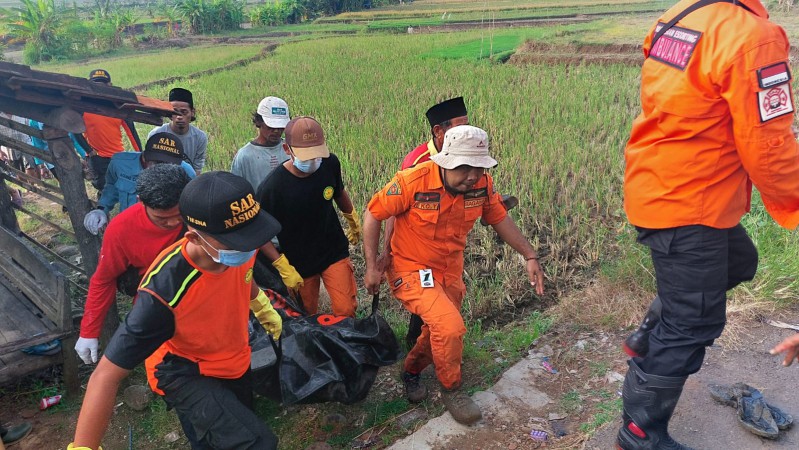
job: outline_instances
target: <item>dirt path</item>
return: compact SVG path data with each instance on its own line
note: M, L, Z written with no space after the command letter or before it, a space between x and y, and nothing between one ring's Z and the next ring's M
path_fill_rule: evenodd
M799 432L794 428L782 433L779 439L773 441L760 438L744 430L738 423L734 409L718 404L711 399L708 393L708 385L712 383L731 384L739 381L747 383L761 390L768 401L799 419L799 374L796 367L783 368L779 363L779 359L768 354L769 348L794 332L755 322L750 324L745 335L741 336L742 343L740 349L726 351L721 345L709 348L705 363L698 374L689 378L671 424L670 433L682 443L698 450L722 450L743 449L750 450L799 448ZM618 427L618 419L601 430L586 444L585 449L605 450L614 448L615 438ZM793 315L793 322L797 322L799 315Z

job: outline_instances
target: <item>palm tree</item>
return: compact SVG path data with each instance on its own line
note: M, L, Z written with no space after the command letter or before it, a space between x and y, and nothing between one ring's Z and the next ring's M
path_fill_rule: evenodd
M61 17L58 13L53 0L21 0L21 6L11 8L6 14L6 26L11 36L15 38L25 40L27 46L31 46L34 51L35 57L41 58L51 53L60 47L59 42L58 30L61 24Z

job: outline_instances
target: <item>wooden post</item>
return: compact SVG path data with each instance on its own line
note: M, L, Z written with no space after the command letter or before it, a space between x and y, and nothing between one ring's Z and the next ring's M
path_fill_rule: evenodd
M92 210L92 205L87 196L81 162L66 131L54 128L45 123L44 136L54 157L54 163L58 172L59 181L71 222L82 258L82 264L89 279L93 275L97 267L101 243L100 238L88 232L83 225L83 220L86 214ZM102 342L106 344L119 325L118 310L114 302L111 307L105 320L101 337Z
M10 191L4 179L0 176L0 224L7 229L16 235L19 234L20 231L14 210L11 202Z

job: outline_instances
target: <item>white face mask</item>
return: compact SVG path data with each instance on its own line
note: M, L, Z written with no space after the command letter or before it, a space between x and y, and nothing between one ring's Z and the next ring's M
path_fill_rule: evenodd
M293 162L294 167L302 172L307 174L311 174L318 170L322 162L322 158L317 158L305 161L300 161L295 155Z

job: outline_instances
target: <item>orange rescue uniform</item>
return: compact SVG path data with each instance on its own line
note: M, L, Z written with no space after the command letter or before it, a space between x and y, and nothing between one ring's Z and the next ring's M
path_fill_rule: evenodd
M624 205L630 222L639 227L658 229L690 225L703 225L716 228L734 227L749 209L752 183L758 188L767 211L782 226L793 230L799 223L799 145L790 131L795 109L789 77L788 59L789 45L784 29L768 21L767 11L758 0L740 0L751 12L738 5L719 3L704 7L684 17L652 47L653 29L645 40L643 50L647 58L642 68L641 89L642 113L635 119L625 153ZM663 16L659 23L664 24L696 1L683 0Z
M134 150L141 151L130 129L123 119L102 116L90 113L84 113L83 117L85 122L86 130L84 134L85 139L93 149L97 151L98 156L109 158L115 154L124 151L121 132L120 129L124 129Z
M487 174L465 194L453 195L445 189L439 167L430 160L398 173L386 187L374 195L367 208L376 219L383 221L392 216L396 218L394 231L390 243L392 262L388 272L388 280L394 296L411 312L420 316L425 324L415 346L409 353L405 362L405 371L418 375L430 362L435 364L437 376L444 387L450 389L460 386L463 339L466 329L459 311L466 288L462 280L463 266L463 254L467 236L475 221L482 216L488 224L498 224L508 215L502 204L500 196L494 191L492 178ZM422 287L422 270L431 269L432 286Z

